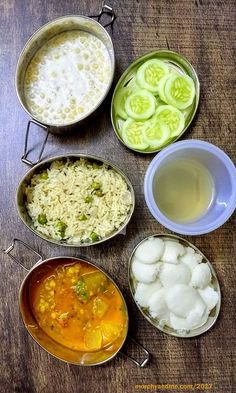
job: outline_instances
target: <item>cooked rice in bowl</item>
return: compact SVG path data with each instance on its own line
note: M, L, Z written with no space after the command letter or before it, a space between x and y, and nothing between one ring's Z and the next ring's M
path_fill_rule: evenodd
M41 234L49 238L69 244L91 243L100 241L119 229L126 220L133 206L133 202L130 189L124 178L117 171L106 164L91 161L85 158L80 158L74 161L68 158L66 161L60 160L53 161L49 167L32 176L29 185L25 188L26 202L26 208L36 230Z

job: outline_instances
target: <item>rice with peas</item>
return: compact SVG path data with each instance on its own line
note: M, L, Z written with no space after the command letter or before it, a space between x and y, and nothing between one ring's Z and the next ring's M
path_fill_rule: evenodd
M98 241L106 237L119 228L126 219L132 206L132 202L131 193L127 184L123 177L113 169L104 164L99 165L84 158L81 158L75 161L69 159L65 162L61 160L52 162L49 168L33 176L25 191L26 195L26 206L28 213L32 220L36 230L47 237L57 240L63 240L69 244Z

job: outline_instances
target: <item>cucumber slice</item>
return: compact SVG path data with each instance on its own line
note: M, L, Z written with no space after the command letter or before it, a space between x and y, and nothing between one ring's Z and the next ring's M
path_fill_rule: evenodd
M185 75L174 75L166 81L164 91L165 96L168 104L170 104L179 109L184 109L190 106L194 100L195 94L195 86L193 80L189 76Z
M158 93L161 100L165 102L163 103L167 103L167 100L165 94L165 87L167 80L173 76L173 74L169 74L167 75L166 75L162 78L161 79L159 83L159 86Z
M156 101L154 96L149 92L143 89L144 90L139 90L129 95L125 102L125 110L127 113L129 117L131 117L136 120L145 120L149 118L154 114L156 106Z
M165 105L158 107L158 108L155 115L156 120L158 120L160 124L166 126L168 129L171 137L173 137L179 135L184 128L185 124L185 120L184 116L182 112L176 108L170 105Z
M164 76L169 73L169 69L168 67L163 61L155 59L152 59L147 61L139 67L139 68L136 75L137 82L140 86L141 87L153 93L158 93L158 88L159 82L163 76Z
M143 133L147 126L147 122L140 122L133 120L135 119L128 118L124 123L122 129L122 138L125 144L132 149L143 150L145 150L149 145L148 143L144 141Z
M166 143L170 136L170 132L169 128L165 125L160 123L157 119L156 117L150 120L149 121L149 125L144 129L143 130L144 141L150 145L151 145L153 149L156 148L160 147Z
M125 102L127 98L130 94L131 93L131 89L127 87L124 87L117 91L114 100L114 109L117 114L123 119L127 119L128 117L128 116L125 110Z
M140 89L135 82L135 81L134 77L129 83L128 85L119 89L118 90L114 98L114 109L117 115L121 117L122 119L126 119L129 117L128 116L125 110L125 102L129 95L136 91Z

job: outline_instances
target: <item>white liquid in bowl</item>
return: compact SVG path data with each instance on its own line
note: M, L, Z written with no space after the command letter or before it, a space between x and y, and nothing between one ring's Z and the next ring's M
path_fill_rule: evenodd
M100 39L91 34L86 32L73 30L56 35L40 48L32 59L26 71L24 83L24 93L26 106L32 115L41 121L48 124L61 125L68 124L81 119L92 111L97 105L104 95L110 82L112 74L111 60L107 49Z

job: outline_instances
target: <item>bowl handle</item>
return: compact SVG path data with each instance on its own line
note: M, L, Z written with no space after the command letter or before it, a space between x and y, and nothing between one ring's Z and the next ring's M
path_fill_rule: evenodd
M42 256L37 252L30 246L21 240L16 238L14 240L13 238L13 243L5 250L2 251L9 256L14 262L21 266L24 270L28 271L31 270L25 267L16 257L11 254L11 252L14 248L15 247L15 243L17 243L17 242L21 244L29 250L35 254L39 257L39 260L35 263L41 262L42 260Z
M21 161L28 165L33 166L38 163L41 159L48 137L49 133L49 128L46 126L34 120L29 120L27 126L25 137L25 141L24 150L23 156L21 157ZM28 150L28 142L29 134L31 123L32 123L40 127L46 131L47 132L40 151L39 154L37 161L33 163L33 162L28 159L27 158L28 155L30 150Z
M131 336L127 336L126 341L127 342L128 340L131 341L134 346L138 347L145 355L144 360L140 361L137 360L133 357L129 355L125 352L121 351L118 353L120 353L125 357L132 361L134 363L141 368L142 368L149 362L150 358L150 354L147 349L133 338Z
M105 1L103 1L101 9L98 15L93 15L88 16L92 18L97 18L99 23L100 23L100 20L103 14L106 14L110 16L111 18L110 22L107 23L102 26L105 27L111 26L112 29L113 25L113 24L116 18L116 16L114 12L112 7L106 4L105 5Z

